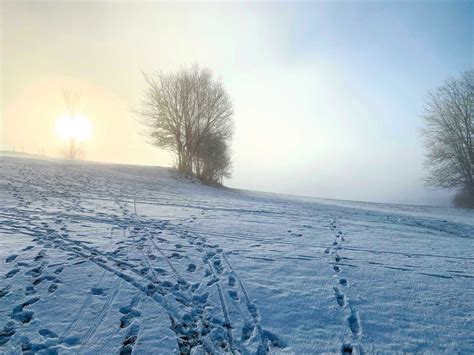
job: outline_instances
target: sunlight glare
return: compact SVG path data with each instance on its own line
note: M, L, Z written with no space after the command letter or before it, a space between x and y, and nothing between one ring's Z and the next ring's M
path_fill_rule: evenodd
M77 141L82 141L86 140L90 137L91 133L91 124L89 120L82 116L78 115L74 116L62 116L57 120L56 125L56 132L61 139L65 140L74 139Z

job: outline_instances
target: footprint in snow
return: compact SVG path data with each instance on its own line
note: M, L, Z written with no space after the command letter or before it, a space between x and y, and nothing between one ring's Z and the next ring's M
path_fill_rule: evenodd
M217 259L213 261L213 262L214 267L218 273L222 273L223 272L223 268L221 260Z
M340 290L336 287L332 288L334 289L336 300L339 306L341 306L341 307L345 305L345 298L344 294L340 292Z
M34 261L38 261L43 259L46 252L45 250L42 250L35 256Z
M236 301L240 299L239 298L238 293L234 290L228 290L228 293L232 300Z
M36 292L33 286L27 286L25 290L25 295L28 295L26 296L31 295L36 293Z
M215 275L209 282L208 280L207 286L210 286L219 281L219 280Z
M33 285L37 285L41 283L41 282L45 280L48 281L61 282L54 277L54 276L47 275L36 278L32 283Z
M207 302L209 294L207 291L206 293L202 294L198 294L193 296L193 301L198 303L205 304Z
M8 294L9 292L10 287L11 289L11 285L8 285L2 289L0 289L0 298L2 298Z
M9 263L13 261L17 258L18 255L14 254L6 258L6 263Z
M106 289L105 288L101 288L93 287L91 289L91 293L94 295L104 296L105 294Z
M77 336L70 336L72 337L68 337L64 339L63 338L63 343L69 346L74 346L79 344L81 339Z
M254 331L254 327L255 328L253 324L249 322L246 322L242 330L242 335L241 337L242 341L246 341L247 340L251 337Z
M351 344L345 343L341 346L341 353L344 355L348 354L352 354L353 352L353 348Z
M29 300L28 300L21 304L14 307L10 316L13 319L19 321L23 323L29 323L33 317L34 312L29 310L24 310L24 308L29 306L39 301L39 297L36 297Z
M286 347L286 343L275 334L267 330L262 330L262 337L268 340L273 346L281 349Z
M140 329L138 324L134 324L130 329L130 330L123 342L122 349L121 347L119 355L125 355L132 354L133 347L136 341L138 336L139 330Z
M14 269L10 270L5 276L5 278L11 278L17 273L21 270L17 268Z
M130 309L130 311L128 313L121 317L120 324L120 328L126 328L131 324L134 319L139 317L141 316L141 312L135 309Z
M39 334L45 338L58 338L58 335L52 331L48 329L40 329L38 332Z
M0 332L0 346L6 344L15 333L15 326L13 321L9 321Z
M167 275L167 274L166 270L165 270L161 268L155 268L155 270L154 268L155 272L162 276Z
M347 319L348 322L351 330L354 335L360 335L361 331L360 322L358 313L355 309L351 308L351 314Z

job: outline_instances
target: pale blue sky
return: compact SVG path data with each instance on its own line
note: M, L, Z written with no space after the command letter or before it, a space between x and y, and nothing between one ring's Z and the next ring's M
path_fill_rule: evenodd
M324 59L332 62L351 85L355 86L361 93L374 99L373 104L389 105L391 110L384 115L376 118L377 123L390 128L390 136L395 139L418 139L418 133L413 128L413 119L428 88L435 88L445 79L473 66L474 60L474 1L336 1L334 2L312 2L297 4L287 4L271 5L277 11L281 11L291 25L287 37L282 38L281 50L288 55L288 61L293 62Z
M27 151L37 152L41 148L54 155L58 147L51 127L63 108L61 87L81 90L84 113L93 122L93 137L87 147L87 159L130 163L170 165L169 155L146 145L138 134L139 128L130 110L139 103L144 87L141 71L171 70L197 62L212 69L222 80L235 104L234 177L227 183L233 187L321 197L388 202L447 204L447 194L426 190L423 185L423 153L419 138L420 119L427 90L435 88L448 78L474 65L474 1L371 1L227 3L62 2L8 2L2 2L2 81L2 149L24 146Z

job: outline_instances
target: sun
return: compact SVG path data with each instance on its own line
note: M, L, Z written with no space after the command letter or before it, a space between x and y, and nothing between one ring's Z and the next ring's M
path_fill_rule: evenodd
M59 137L64 140L70 140L72 139L78 142L84 141L90 138L91 134L92 125L88 119L79 115L74 116L62 116L57 119L56 124L56 132Z

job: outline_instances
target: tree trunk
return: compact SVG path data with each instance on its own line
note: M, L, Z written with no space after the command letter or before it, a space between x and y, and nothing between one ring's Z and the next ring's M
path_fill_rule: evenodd
M76 157L76 148L75 139L73 138L70 139L69 155L69 159L74 160Z

